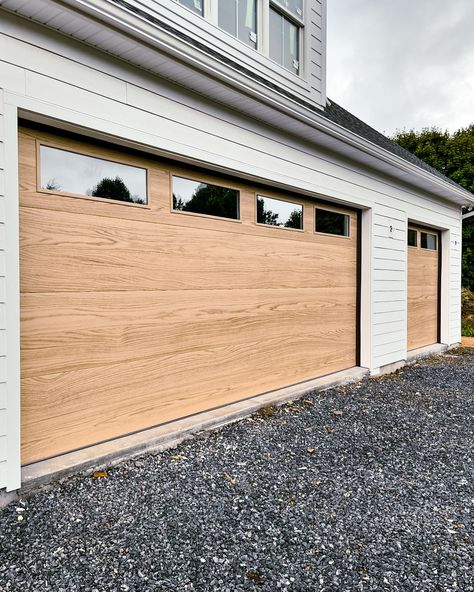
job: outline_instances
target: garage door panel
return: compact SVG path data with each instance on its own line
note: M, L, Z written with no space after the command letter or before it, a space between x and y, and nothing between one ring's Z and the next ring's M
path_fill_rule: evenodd
M75 448L168 421L177 417L177 408L181 417L286 385L313 378L315 374L324 374L353 365L354 347L352 334L344 335L342 331L320 342L308 333L304 339L278 336L270 339L261 337L252 344L230 343L207 348L173 353L163 357L142 359L24 379L21 386L24 399L22 428L29 436L23 447L23 455L29 462ZM301 346L305 346L305 355L301 356Z
M333 287L354 284L354 267L356 260L355 239L349 243L345 241L315 246L312 241L293 241L199 229L183 229L179 227L135 222L132 226L129 221L69 215L62 219L21 210L22 238L22 261L21 292L83 291L88 292L114 290L145 290L206 289L211 285L216 289L225 289L230 285L237 289L256 287L275 288L305 285L310 287L327 286ZM340 261L337 274L333 273L335 259Z
M84 295L71 294L33 295L27 294L22 297L22 320L24 329L22 339L22 375L28 377L37 374L58 372L111 362L162 356L169 353L201 348L203 343L222 345L238 342L252 346L267 335L283 340L290 336L303 336L307 334L317 341L338 337L346 331L352 335L357 308L345 304L347 290L324 289L304 289L299 294L291 290L275 290L270 294L263 290L233 291L201 291L130 293L124 310L122 293L108 293ZM303 340L297 351L305 355L306 344Z

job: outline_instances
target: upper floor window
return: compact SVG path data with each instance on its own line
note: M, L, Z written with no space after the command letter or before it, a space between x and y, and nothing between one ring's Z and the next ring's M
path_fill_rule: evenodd
M188 8L194 12L198 14L203 15L204 13L204 0L177 0L179 4L180 4Z
M299 39L300 31L300 27L282 13L271 6L270 10L269 39L270 57L290 71L298 75L300 67L299 62L300 44Z
M223 29L239 39L253 48L257 47L257 0L218 0L218 25Z
M281 5L286 8L287 11L299 19L303 19L303 6L304 0L277 0L276 3Z
M301 74L301 62L304 27L304 0L177 0L177 2L209 20L250 47L263 53L282 66L297 75Z

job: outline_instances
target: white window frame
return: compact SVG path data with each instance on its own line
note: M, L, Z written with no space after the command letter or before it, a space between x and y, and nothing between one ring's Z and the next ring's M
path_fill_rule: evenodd
M308 40L309 29L307 20L310 12L310 4L309 0L303 0L303 17L300 19L286 8L282 0L256 0L257 4L257 28L256 33L257 37L255 50L248 44L227 32L223 29L219 29L227 34L238 42L250 49L258 52L270 59L269 52L269 46L270 32L269 27L270 7L273 7L298 28L298 47L299 51L298 60L298 73L293 72L278 62L271 60L276 64L281 67L286 71L303 80L307 78L308 63L309 57L309 38ZM203 18L218 27L218 0L203 0L204 13L202 17L196 13L190 11L198 17Z

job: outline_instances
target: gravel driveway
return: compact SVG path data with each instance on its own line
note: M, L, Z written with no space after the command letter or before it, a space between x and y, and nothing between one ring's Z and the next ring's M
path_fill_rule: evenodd
M125 462L107 472L107 477L76 476L5 510L0 515L0 590L71 591L235 592L240 591L410 591L474 591L474 350L459 350L446 356L431 359L392 375L311 396L278 409L268 408L246 420L180 445L177 449Z

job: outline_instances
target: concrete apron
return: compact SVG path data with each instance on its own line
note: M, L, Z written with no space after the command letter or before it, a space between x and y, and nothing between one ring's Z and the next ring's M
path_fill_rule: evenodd
M219 428L227 424L241 420L263 407L274 405L281 405L290 400L295 400L313 391L323 391L333 387L360 381L369 374L368 369L357 367L346 370L284 388L272 391L247 399L136 433L28 465L22 468L22 488L15 492L0 491L0 508L53 482L73 474L90 472L115 465L125 460L148 452L165 450L174 447L197 434Z

